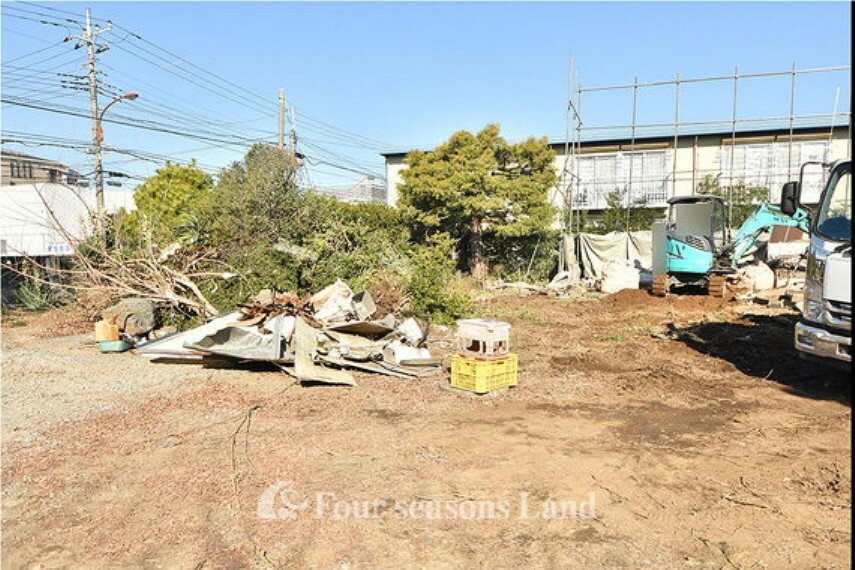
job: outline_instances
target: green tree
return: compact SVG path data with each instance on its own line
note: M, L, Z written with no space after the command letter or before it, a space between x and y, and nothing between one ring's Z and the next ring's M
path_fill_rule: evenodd
M474 278L484 280L488 269L484 243L493 237L524 238L544 232L555 219L555 212L548 199L548 191L555 185L554 153L545 139L532 138L517 144L510 144L501 137L499 125L491 124L475 135L466 131L458 132L432 152L413 151L406 158L407 169L402 172L403 182L399 184L399 207L413 222L416 237L422 240L439 232L445 232L456 240L461 259L466 260Z
M648 208L646 199L642 198L634 200L631 207L627 209L626 200L626 190L616 190L609 193L606 197L606 207L603 211L602 218L602 223L597 229L604 233L646 230L650 230L653 223L662 211Z
M412 266L408 282L405 287L410 297L409 309L412 313L432 320L439 323L450 323L459 318L472 315L471 299L460 282L460 274L455 271L454 250L455 240L447 234L441 232L430 235L424 244L413 247L410 256Z
M274 242L295 231L294 224L306 220L299 220L299 211L302 204L297 198L298 192L290 164L283 150L268 145L257 144L250 149L244 159L235 163L221 172L217 185L201 207L203 218L208 222L205 231L217 245L229 243L237 247L248 246L261 240Z
M126 236L130 234L137 239L142 232L158 243L173 241L182 237L184 227L191 223L198 204L206 199L213 186L213 178L197 167L194 160L190 165L184 166L168 162L134 190L136 210L121 217L119 221L119 228Z
M768 201L770 197L770 192L766 187L757 185L748 186L744 181L740 180L729 186L721 186L718 178L708 174L698 183L697 193L718 196L724 198L729 210L732 208L732 218L730 222L732 227L739 228L754 211L758 203Z

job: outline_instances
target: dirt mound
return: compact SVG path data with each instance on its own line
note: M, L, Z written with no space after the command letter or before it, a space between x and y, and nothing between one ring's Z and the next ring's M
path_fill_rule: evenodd
M640 289L624 289L601 299L611 309L618 311L646 306L649 307L667 305L680 310L701 311L714 311L723 309L733 304L732 295L723 298L710 296L705 293L689 292L670 293L665 297L658 297L651 294L648 290Z
M609 304L612 308L620 309L631 308L646 304L654 303L662 299L651 295L649 291L642 289L623 289L604 298L603 302Z

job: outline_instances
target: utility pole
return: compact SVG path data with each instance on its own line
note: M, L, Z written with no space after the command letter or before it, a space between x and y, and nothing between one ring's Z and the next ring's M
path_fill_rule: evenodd
M278 142L278 146L280 150L284 151L284 133L285 111L285 90L280 88L279 93L279 125Z
M96 45L97 36L112 29L112 23L105 29L93 30L91 19L91 10L86 8L86 27L80 39L88 46L88 74L91 110L93 141L92 149L94 165L97 216L97 229L103 238L105 231L105 214L102 153L98 101L98 92L96 68L96 54L103 50Z

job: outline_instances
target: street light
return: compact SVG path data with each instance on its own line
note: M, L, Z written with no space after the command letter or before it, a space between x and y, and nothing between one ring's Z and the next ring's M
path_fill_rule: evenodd
M102 123L104 115L109 108L114 104L124 99L131 100L131 101L136 99L140 96L135 92L128 92L114 99L104 107L99 116L97 128L98 132L98 142L103 142L104 138L103 133Z
M96 128L96 134L93 147L94 153L96 200L99 230L103 238L105 231L105 214L104 193L103 170L101 151L101 143L104 139L102 125L103 118L107 110L114 104L124 99L130 100L134 100L138 98L137 92L128 92L114 99L106 105L97 117ZM93 112L97 107L97 103L93 101Z

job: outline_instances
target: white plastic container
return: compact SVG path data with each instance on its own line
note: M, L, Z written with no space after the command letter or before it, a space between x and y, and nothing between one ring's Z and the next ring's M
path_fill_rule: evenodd
M455 337L455 345L458 352L463 355L481 359L503 358L508 355L510 348L510 324L502 321L481 319L466 319L457 322L457 329Z

